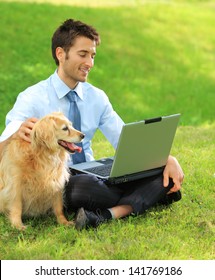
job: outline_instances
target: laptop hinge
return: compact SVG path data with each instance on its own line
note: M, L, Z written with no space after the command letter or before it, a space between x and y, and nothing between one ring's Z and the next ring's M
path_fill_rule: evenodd
M120 177L109 178L106 180L104 181L108 184L110 184L112 185L126 183L128 182L137 180L153 176L157 175L163 172L165 166L161 166L163 167L160 167L153 169L140 172L131 174L129 175L120 176Z

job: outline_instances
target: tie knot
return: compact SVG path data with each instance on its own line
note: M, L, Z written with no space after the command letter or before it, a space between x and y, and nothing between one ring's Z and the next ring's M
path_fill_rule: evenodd
M68 98L70 102L76 102L77 100L77 93L75 91L71 91L67 94L67 98Z

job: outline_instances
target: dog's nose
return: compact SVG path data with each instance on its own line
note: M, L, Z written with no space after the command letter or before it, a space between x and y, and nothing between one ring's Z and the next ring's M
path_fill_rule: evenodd
M80 136L81 139L84 139L85 136L86 135L81 133Z

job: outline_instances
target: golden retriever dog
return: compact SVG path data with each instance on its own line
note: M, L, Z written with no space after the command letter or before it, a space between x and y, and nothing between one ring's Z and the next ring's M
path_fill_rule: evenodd
M65 183L68 181L70 175L67 167L68 153L81 152L81 148L73 144L79 142L84 138L84 134L74 129L70 121L62 113L53 113L44 117L35 124L31 133L31 143L26 142L19 137L13 138L4 149L0 163L0 212L7 214L12 225L18 229L25 229L22 219L22 215L31 216L37 216L47 213L51 208L56 216L58 223L66 225L73 224L65 218L63 211L63 191Z

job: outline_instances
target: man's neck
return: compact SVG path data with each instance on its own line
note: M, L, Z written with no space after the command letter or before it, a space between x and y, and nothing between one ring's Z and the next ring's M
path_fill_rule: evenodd
M78 84L78 82L76 81L71 80L69 77L65 76L63 72L58 68L57 71L57 73L60 79L72 90L76 88Z

